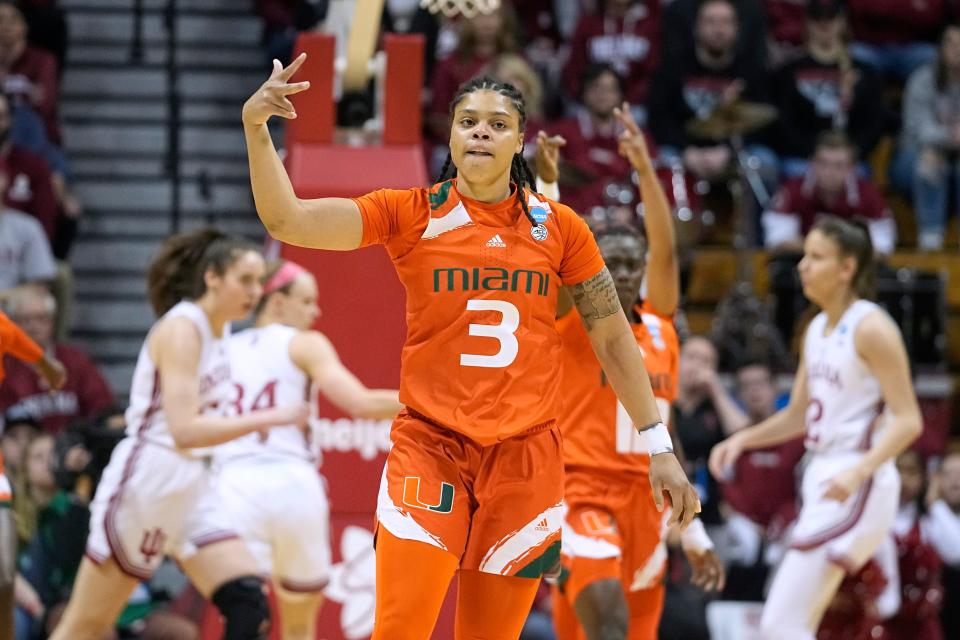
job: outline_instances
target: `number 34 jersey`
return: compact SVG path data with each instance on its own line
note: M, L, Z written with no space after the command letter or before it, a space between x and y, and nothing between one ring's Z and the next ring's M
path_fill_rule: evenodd
M278 323L257 328L251 328L230 336L228 347L232 377L232 390L226 405L228 415L242 415L282 406L289 406L312 399L310 379L289 357L289 345L298 330ZM216 460L223 463L248 456L298 458L314 463L318 462L318 443L310 430L294 425L279 425L263 431L251 433L216 447ZM311 428L315 421L311 418Z
M363 246L384 243L406 290L407 335L402 354L400 400L415 411L486 446L556 419L558 412L559 365L562 345L554 322L559 286L581 283L598 274L604 267L597 245L585 223L571 209L525 190L524 195L538 226L534 228L524 214L514 193L500 203L484 203L461 196L453 179L426 189L380 190L355 199L363 217Z

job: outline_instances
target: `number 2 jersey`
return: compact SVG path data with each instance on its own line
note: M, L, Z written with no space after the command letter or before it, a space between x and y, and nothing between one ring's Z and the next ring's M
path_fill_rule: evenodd
M407 334L401 361L400 401L416 412L485 446L557 419L561 341L554 321L559 287L584 282L605 268L595 241L584 221L569 208L525 190L524 195L538 226L533 229L514 193L499 203L483 203L460 195L453 179L426 189L380 190L355 199L363 219L363 246L384 243L406 292Z
M813 318L805 334L803 355L807 378L808 402L806 413L806 449L818 453L863 451L869 447L883 408L882 395L878 381L856 351L855 334L858 325L867 316L881 309L875 303L858 299L844 313L832 331L824 336L828 316L822 312Z
M564 440L564 462L566 467L643 474L649 471L649 456L632 420L610 386L594 353L579 314L571 312L556 321L563 340L563 356L562 373L563 405L561 417L561 428ZM672 318L657 313L645 302L635 309L642 321L631 326L642 354L661 416L668 423L670 405L675 398L679 369L679 342Z

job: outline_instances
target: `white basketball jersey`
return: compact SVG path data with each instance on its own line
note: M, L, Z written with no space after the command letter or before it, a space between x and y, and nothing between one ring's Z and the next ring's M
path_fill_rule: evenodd
M288 326L273 324L264 327L248 329L232 336L229 343L229 354L233 376L233 389L229 405L231 413L247 413L279 406L287 406L310 400L310 379L289 357L289 343L299 331ZM291 425L272 427L263 433L253 433L221 445L216 452L217 462L225 462L248 456L290 456L315 462L317 457L315 450L318 445L310 430Z
M829 335L825 335L827 316L822 312L813 319L805 335L804 352L809 400L806 412L806 449L818 453L866 450L870 445L874 430L883 409L882 395L879 383L856 351L854 336L856 328L863 318L881 308L871 302L859 299L849 307Z
M200 307L189 301L181 301L167 312L161 319L176 317L186 317L198 328L201 339L201 350L198 370L200 413L222 413L230 388L230 368L226 344L230 331L229 324L225 325L222 338L215 337L206 315ZM125 415L127 424L127 435L141 437L160 445L176 448L162 408L159 373L149 353L148 344L153 328L140 349L133 377L130 394L130 403Z

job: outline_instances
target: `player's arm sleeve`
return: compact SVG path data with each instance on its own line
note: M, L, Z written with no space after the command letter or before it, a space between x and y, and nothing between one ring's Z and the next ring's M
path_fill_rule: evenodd
M423 189L396 190L382 189L353 199L358 206L361 214L363 229L360 247L378 244L399 244L412 246L416 241L417 223L418 219L425 218L427 209L426 197L422 197Z
M38 362L44 355L43 349L18 326L14 322L4 315L0 314L0 333L4 335L5 352L25 362L32 364Z
M557 213L558 225L563 236L564 249L559 271L563 285L579 284L598 274L605 266L595 239L586 223L575 213L570 209L562 205L557 205Z

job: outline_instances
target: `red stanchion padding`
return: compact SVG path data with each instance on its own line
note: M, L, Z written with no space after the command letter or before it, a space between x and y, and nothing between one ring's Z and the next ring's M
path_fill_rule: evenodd
M382 188L404 189L416 186L426 186L429 181L421 147L417 146L351 147L328 145L308 145L296 144L289 146L286 161L287 170L298 195L304 198L331 197L352 197Z
M301 33L297 39L293 55L294 59L303 52L307 52L307 59L291 81L297 82L306 80L311 83L310 89L289 97L296 109L299 118L288 121L287 134L289 142L328 144L332 142L335 122L335 106L333 95L335 40L333 35L316 33Z
M384 49L386 53L386 69L384 87L384 120L383 143L387 145L419 145L421 141L422 113L420 98L423 85L424 63L424 39L422 35L405 35L387 34L384 39Z

